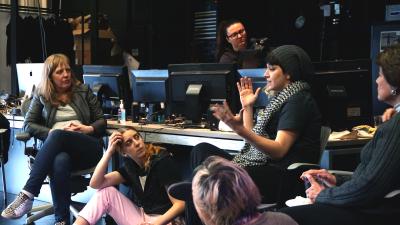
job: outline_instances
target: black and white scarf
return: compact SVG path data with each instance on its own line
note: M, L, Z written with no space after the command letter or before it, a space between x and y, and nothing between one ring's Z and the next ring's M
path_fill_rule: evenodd
M274 114L279 111L283 104L292 96L303 90L309 89L311 87L305 82L297 81L292 83L291 83L285 88L274 96L272 98L269 103L264 110L260 110L257 116L257 121L255 125L252 130L258 135L268 138L268 135L266 131L266 127L268 123L271 119ZM258 166L265 165L269 161L270 157L265 153L256 149L255 147L246 142L240 153L234 157L233 162L243 167L250 166Z

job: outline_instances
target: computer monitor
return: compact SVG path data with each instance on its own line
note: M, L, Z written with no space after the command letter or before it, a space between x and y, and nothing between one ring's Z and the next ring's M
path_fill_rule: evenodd
M132 100L132 94L130 86L129 77L128 72L126 67L116 66L92 65L83 65L83 79L85 84L88 84L93 91L98 97L102 102L103 110L107 113L113 113L114 109L118 108L120 100L123 100L125 105L125 109L129 111Z
M191 121L195 123L199 123L203 117L204 119L210 104L219 102L220 103L226 99L234 113L238 112L239 106L239 96L236 86L236 82L239 77L237 70L236 65L232 64L204 63L200 63L198 64L172 64L168 66L168 71L169 75L168 82L168 95L167 112L170 116L171 114L180 115L184 115L187 121Z
M316 73L312 85L315 98L318 104L325 123L328 126L334 131L350 130L352 127L363 124L372 125L372 104L371 83L370 60L350 60L348 61L337 61L318 63L314 63Z
M131 76L132 83L133 101L140 103L155 103L166 102L166 81L168 77L168 70L131 70L132 78Z
M238 72L239 73L241 77L248 77L252 79L253 87L254 91L258 88L262 89L266 86L267 82L264 76L264 74L266 70L266 68L257 68L255 69L239 69ZM267 96L265 92L261 91L254 105L255 109L265 108L269 102L268 96Z
M19 97L22 97L26 95L30 96L31 95L34 88L36 88L40 81L43 71L44 64L42 63L19 63L17 64L16 64L18 83L19 93Z

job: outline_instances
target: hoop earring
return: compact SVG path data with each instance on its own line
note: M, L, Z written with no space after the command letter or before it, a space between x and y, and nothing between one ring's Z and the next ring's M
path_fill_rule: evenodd
M391 91L391 95L395 96L399 93L397 93L397 89L392 89Z

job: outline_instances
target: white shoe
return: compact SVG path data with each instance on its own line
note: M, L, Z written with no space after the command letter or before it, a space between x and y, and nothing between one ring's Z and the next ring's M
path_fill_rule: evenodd
M12 203L7 206L7 208L2 211L1 216L8 219L16 219L21 217L29 212L32 208L33 203L33 199L30 199L27 195L22 192L20 192L17 197Z

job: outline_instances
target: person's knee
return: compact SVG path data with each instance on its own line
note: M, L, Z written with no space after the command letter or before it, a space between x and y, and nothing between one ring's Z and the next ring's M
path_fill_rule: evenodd
M62 139L64 136L65 132L62 130L54 129L56 130L53 130L50 132L48 137L46 138L54 140L55 139Z
M98 195L102 195L113 196L118 194L119 192L114 186L111 186L107 187L100 189L95 193Z
M53 165L53 173L56 174L61 172L64 173L67 171L69 172L71 169L71 158L68 153L62 152L58 154L57 154L54 160Z
M110 202L113 200L120 198L119 194L122 194L113 186L108 186L110 187L105 187L100 189L96 191L93 197L95 199L97 199L97 201L104 202Z
M208 149L214 146L208 143L203 143L205 142L201 143L200 143L196 145L192 148L192 152L200 151L204 149Z
M215 148L214 146L208 143L200 143L198 144L192 148L191 155L191 159L199 159L199 158L203 159L204 157L209 156L209 153L208 153L210 149Z

